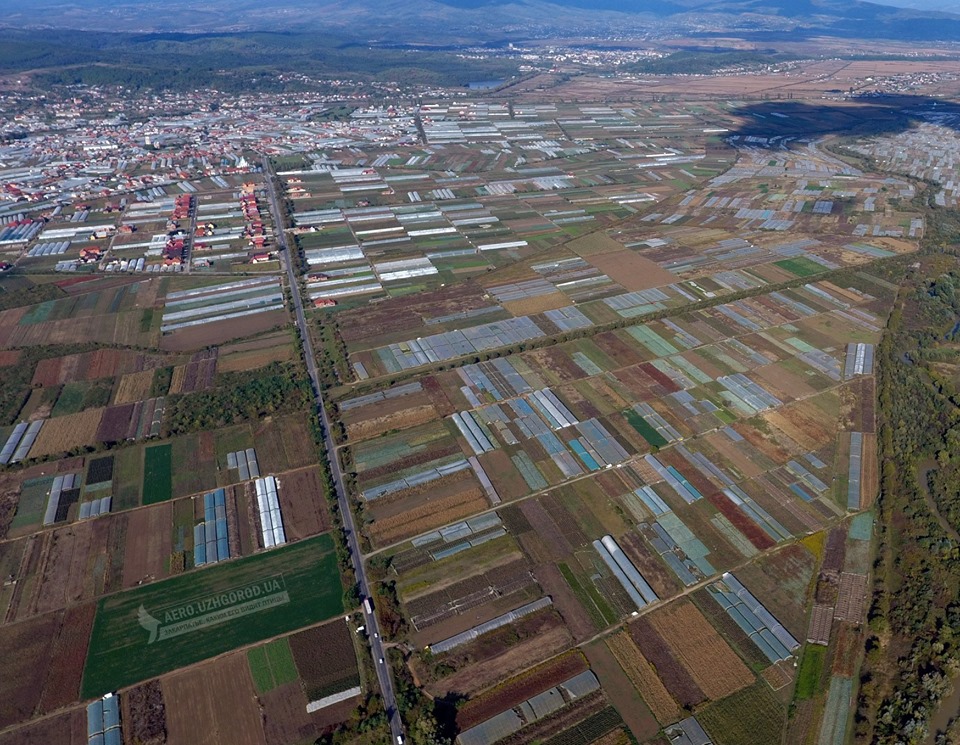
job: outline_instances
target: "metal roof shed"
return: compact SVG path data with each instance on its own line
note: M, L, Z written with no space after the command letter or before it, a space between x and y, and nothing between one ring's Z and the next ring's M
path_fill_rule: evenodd
M114 728L118 728L120 724L119 702L117 697L109 693L103 700L103 727L105 731Z

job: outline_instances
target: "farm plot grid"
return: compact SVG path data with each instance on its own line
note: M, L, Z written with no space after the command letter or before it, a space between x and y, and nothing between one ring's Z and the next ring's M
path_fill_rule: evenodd
M584 624L584 637L641 612L616 654L663 726L676 722L681 709L752 696L754 685L785 685L792 677L781 666L799 653L798 633L806 633L803 594L787 602L733 568L778 548L788 555L792 539L819 532L858 508L836 484L857 461L841 418L841 400L857 407L861 380L872 375L871 354L890 294L880 284L863 277L848 287L818 281L575 341L427 375L388 394L371 393L347 403L351 421L360 421L388 401L397 409L429 391L435 408L450 414L382 438L361 435L354 442L360 482L411 452L401 442L419 443L426 428L444 426L445 456L458 468L471 456L479 462L504 501L497 510L422 533L391 551L407 613L438 659L459 659L502 635L504 626L522 628L529 613L544 612L537 595L496 607L486 581L471 586L486 597L480 626L450 625L461 597L427 592L441 566L450 566L446 576L463 576L487 561L486 546L527 555L540 587L569 624ZM501 737L528 725L520 703L489 721ZM859 585L845 577L843 616L859 617ZM673 638L674 628L700 627L699 640ZM675 598L684 588L698 586L694 606ZM662 621L676 612L688 613L690 622ZM721 676L716 660L727 660ZM715 731L715 717L703 728Z
M711 192L690 190L681 198L672 198L664 211L620 222L615 229L593 232L557 248L550 260L525 262L492 272L482 280L495 307L550 329L567 330L586 327L613 314L628 318L679 307L697 301L789 281L916 250L917 230L906 232L884 222L856 224L854 217L878 221L885 203L896 192L889 186L909 187L894 180L882 191L874 187L874 180L812 147L787 156L758 149L752 140L738 151L737 166L710 181ZM377 344L375 354L350 346L355 369L360 377L397 371L390 346ZM405 368L433 361L428 355L401 365ZM802 236L787 239L780 233L787 228ZM776 193L768 187L770 179L780 179ZM846 218L838 219L839 203L843 202ZM363 307L346 311L363 315ZM387 207L367 208L371 214ZM558 215L577 211L557 210ZM678 153L663 153L673 159Z
M817 142L740 138L705 145L707 118L732 119L725 106L529 104L520 95L510 104L456 100L424 105L424 142L406 112L384 129L366 126L364 109L326 132L392 133L393 144L367 152L352 135L324 141L325 152L277 157L304 169L282 174L294 211L291 236L306 260L315 321L333 317L357 380L389 376L401 384L385 387L370 379L338 406L346 441L345 462L371 564L389 586L374 598L386 634L429 653L410 657L415 675L431 696L462 692L461 739L616 743L665 737L679 742L775 741L801 639L812 637L839 673L820 737L842 740L853 677L849 648L866 611L870 531L858 517L845 556L830 536L875 497L874 354L896 287L858 268L914 251L925 221L902 208L916 192L902 179L877 180L819 150ZM322 509L322 472L292 451L310 441L304 424L270 420L125 447L106 457L72 459L5 470L4 489L19 503L0 566L45 569L0 591L18 624L74 592L85 592L93 637L81 687L88 698L161 675L171 709L169 732L190 737L190 692L222 681L258 706L238 713L252 737L286 742L314 735L309 724L341 715L362 691L354 618L315 624L343 612L331 543L311 536L330 526ZM273 230L258 200L259 177L234 175L150 189L107 221L127 227L99 269L115 275L54 284L66 297L4 314L4 338L19 346L92 339L135 348L196 349L227 326L257 328L283 316L283 285L267 253ZM188 357L116 350L111 396L94 407L83 402L103 386L109 353L85 352L45 363L20 424L11 419L0 452L7 465L90 445L156 437L175 396L216 387L219 371L239 372L265 348L255 336L230 353L212 348ZM35 266L73 270L74 236L37 233L22 246ZM250 257L248 238L263 264L230 281L198 271ZM230 712L206 693L192 697L226 728ZM185 275L142 279L116 275L158 267L156 260ZM192 236L163 234L169 217L198 221ZM45 568L70 565L70 588L50 582ZM90 550L69 563L73 532L89 537ZM79 689L87 640L71 653ZM104 506L118 512L63 527L50 521L99 515ZM56 709L49 680L35 714ZM123 710L124 737L146 736ZM805 612L817 593L815 620Z
M625 508L651 531L644 534L685 585L716 571L708 549L687 538L681 513L706 510L715 530L746 557L806 530L817 530L843 508L858 509L859 501L837 503L828 470L842 436L822 420L824 412L837 417L847 334L866 334L861 317L850 313L849 292L841 295L825 282L754 298L558 346L547 352L530 353L469 365L436 377L446 396L458 409L447 420L445 443L455 431L459 448L438 450L436 465L410 472L415 484L426 484L468 467L470 456L477 460L501 497L511 498L630 463L641 482L623 491ZM363 492L368 500L412 485L408 477ZM385 468L386 460L369 469L361 457L358 463L361 484ZM851 467L860 472L859 452L848 448ZM842 321L826 336L824 316ZM870 344L849 342L865 354ZM391 435L398 448L405 435ZM375 448L373 439L359 448ZM860 494L859 480L850 491ZM865 292L862 302L875 302Z

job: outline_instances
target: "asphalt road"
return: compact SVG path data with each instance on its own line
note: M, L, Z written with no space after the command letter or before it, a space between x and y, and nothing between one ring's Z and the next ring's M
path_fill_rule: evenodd
M273 184L269 161L265 156L263 163L274 220L277 245L281 261L285 266L293 300L296 324L299 330L317 414L323 426L326 454L336 491L345 534L358 584L361 598L372 597L363 562L353 516L348 500L327 414L324 407L314 353L304 313L298 278L286 242L281 212ZM363 613L373 656L373 660L389 721L394 743L402 742L403 726L397 711L396 700L390 669L387 662L378 620L375 613L368 613L364 607Z

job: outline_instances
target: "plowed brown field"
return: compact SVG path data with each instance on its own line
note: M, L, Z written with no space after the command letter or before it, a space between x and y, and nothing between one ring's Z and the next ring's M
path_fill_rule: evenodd
M673 603L649 616L650 622L672 649L674 655L685 667L707 697L716 700L724 697L753 683L754 676L695 606L685 600Z

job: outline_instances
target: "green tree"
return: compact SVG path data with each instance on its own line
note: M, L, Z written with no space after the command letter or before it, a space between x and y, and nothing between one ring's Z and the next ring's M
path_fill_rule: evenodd
M409 737L411 745L452 745L451 739L442 735L439 730L438 722L432 710L424 707L420 714L415 721L409 732Z

